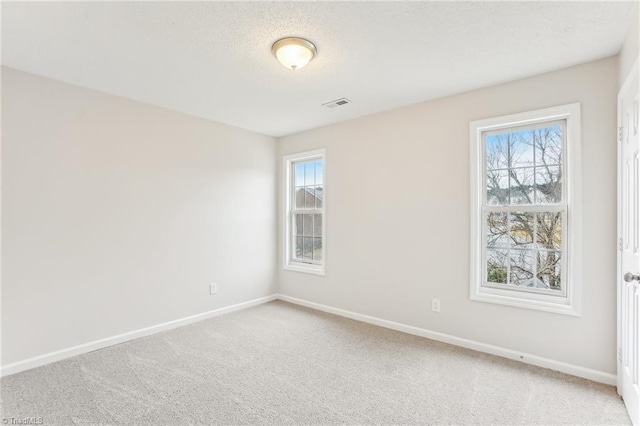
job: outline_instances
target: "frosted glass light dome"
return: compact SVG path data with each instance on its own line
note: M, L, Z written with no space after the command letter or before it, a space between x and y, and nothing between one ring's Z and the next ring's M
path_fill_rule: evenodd
M301 38L290 37L281 39L275 42L272 47L272 51L280 63L287 68L294 70L301 69L311 61L317 52L315 45L309 41Z

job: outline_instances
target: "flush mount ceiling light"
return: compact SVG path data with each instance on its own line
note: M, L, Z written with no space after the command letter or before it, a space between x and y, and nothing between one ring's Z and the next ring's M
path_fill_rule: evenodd
M316 46L311 42L305 39L294 37L290 37L277 40L272 47L272 52L281 64L287 68L294 70L301 69L310 62L317 53Z

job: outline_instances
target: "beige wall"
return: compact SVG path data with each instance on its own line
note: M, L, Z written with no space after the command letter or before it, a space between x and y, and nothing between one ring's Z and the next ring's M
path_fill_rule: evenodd
M2 240L2 365L38 355L264 296L279 290L291 296L611 373L615 372L615 190L615 97L623 55L544 75L411 106L281 138L277 147L273 138L3 68L2 83L2 189L3 193ZM584 199L583 316L579 318L470 301L468 295L469 257L469 121L574 102L582 102ZM283 155L327 147L327 277L283 271L281 258L276 264L276 169ZM430 300L442 299L442 313L431 313ZM219 283L219 295L208 296L208 282Z
M618 87L621 87L629 73L634 63L638 60L640 48L640 7L636 6L635 17L629 29L628 34L619 54L619 82Z
M282 138L279 142L279 156L326 147L327 268L325 277L282 270L282 258L278 266L280 293L306 300L602 371L615 374L616 328L616 243L616 105L618 58L614 57L555 72L365 117ZM469 301L469 213L470 193L469 158L469 121L564 104L580 102L582 107L583 197L583 314L580 318L479 302ZM430 312L431 298L442 299L442 313Z
M2 75L2 365L99 339L272 294L276 259L275 249L276 147L273 138L4 68ZM218 294L210 297L207 284L218 282Z

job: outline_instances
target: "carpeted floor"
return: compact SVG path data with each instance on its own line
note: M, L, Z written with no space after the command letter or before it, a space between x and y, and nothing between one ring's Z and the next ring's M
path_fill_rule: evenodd
M277 301L97 351L1 379L2 418L42 417L43 424L95 425L100 424L179 425L196 424L263 424L286 425L329 424L461 424L505 425L524 424L554 425L558 424L629 425L630 421L614 388L563 374L350 320Z

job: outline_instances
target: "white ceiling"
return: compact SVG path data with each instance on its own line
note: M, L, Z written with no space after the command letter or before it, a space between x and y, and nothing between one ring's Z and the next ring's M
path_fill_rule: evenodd
M274 136L280 136L372 113L558 69L618 53L631 23L635 2L351 2L144 2L136 3L110 2L2 3L2 65ZM270 53L272 42L286 36L304 36L318 46L318 55L305 69L294 71L283 68ZM343 96L354 103L330 110L320 105Z

